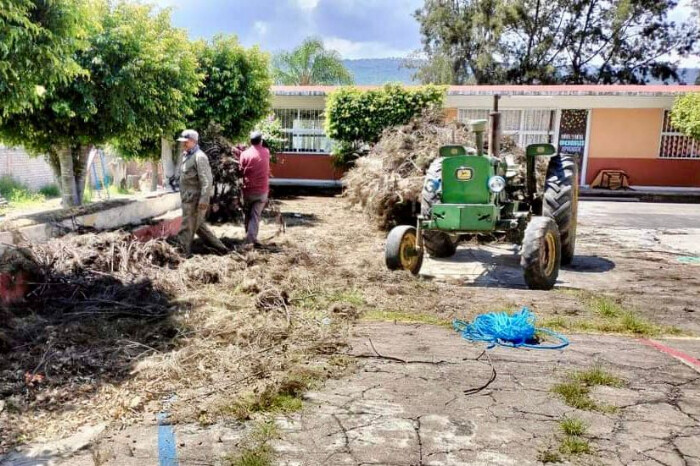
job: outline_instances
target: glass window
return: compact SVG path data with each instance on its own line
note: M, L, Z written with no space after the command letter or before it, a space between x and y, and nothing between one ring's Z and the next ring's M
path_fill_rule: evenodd
M311 153L329 153L331 148L330 139L326 137L323 129L324 121L323 110L289 109L274 109L275 116L279 119L287 140L285 151L288 152Z
M501 130L503 135L513 138L517 145L524 149L528 144L538 143L552 143L554 139L556 111L549 109L527 109L521 110L507 109L501 111ZM459 109L458 114L458 120L465 124L474 119L487 119L490 112L488 109Z

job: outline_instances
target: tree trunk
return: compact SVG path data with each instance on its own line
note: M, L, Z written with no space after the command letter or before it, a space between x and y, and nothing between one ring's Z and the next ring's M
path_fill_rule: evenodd
M173 146L170 140L161 137L161 161L163 168L163 184L166 190L172 191L171 180L176 174L174 157L173 156Z
M91 146L85 146L81 145L74 150L74 154L78 156L74 160L75 182L78 197L80 202L76 205L82 205L83 197L87 176L87 164L90 152L92 148Z
M63 148L58 151L58 157L60 165L60 173L62 200L62 204L64 208L72 207L80 205L80 200L78 197L75 180L73 161L73 150L68 146L67 148Z
M153 192L157 190L158 184L158 183L159 162L154 160L152 161L151 162L151 172L152 170L151 182L150 191Z
M54 150L50 150L46 157L45 157L53 173L54 177L54 181L58 187L61 192L62 190L62 184L60 163L58 153Z

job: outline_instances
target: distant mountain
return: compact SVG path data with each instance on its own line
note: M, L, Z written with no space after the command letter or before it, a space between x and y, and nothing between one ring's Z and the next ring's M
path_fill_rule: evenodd
M382 58L380 59L365 59L343 60L344 64L353 75L357 85L381 85L392 82L404 84L420 84L412 80L413 70L402 68L403 59L399 58Z
M382 85L391 82L396 82L409 85L418 83L412 79L413 70L402 68L403 59L399 58L382 58L378 59L365 59L343 60L344 65L352 72L355 79L355 84L360 85ZM693 85L700 74L700 69L692 68L680 69L681 79L681 84ZM653 81L649 84L661 84L663 83Z

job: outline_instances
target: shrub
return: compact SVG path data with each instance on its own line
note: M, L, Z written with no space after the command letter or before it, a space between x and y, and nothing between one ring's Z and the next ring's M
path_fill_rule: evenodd
M683 96L678 98L674 104L671 116L673 126L685 134L694 138L700 139L700 93L688 93Z
M44 200L44 196L38 193L33 192L23 183L8 175L0 176L0 195L4 198L11 204L18 204L40 202Z
M56 198L61 196L60 188L55 184L50 184L44 186L40 188L39 193L46 198Z
M325 129L328 136L338 142L351 144L364 143L372 144L378 141L383 130L389 127L406 124L412 117L431 107L441 107L444 101L445 87L430 85L417 88L409 89L397 84L389 84L380 89L364 91L353 87L340 88L329 95L327 100L325 113L326 117Z

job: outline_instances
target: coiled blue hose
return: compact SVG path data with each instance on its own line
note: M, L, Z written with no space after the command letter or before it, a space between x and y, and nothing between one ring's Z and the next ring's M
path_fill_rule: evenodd
M535 349L561 349L569 345L569 340L562 335L547 329L535 327L536 317L526 306L519 311L512 314L504 312L493 312L477 316L472 323L459 320L453 320L453 328L469 341L488 342L487 348L491 349L497 345L509 347L519 347ZM559 344L547 345L533 344L537 332L548 334L559 340Z

